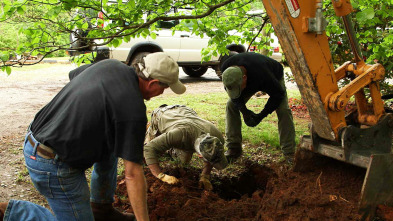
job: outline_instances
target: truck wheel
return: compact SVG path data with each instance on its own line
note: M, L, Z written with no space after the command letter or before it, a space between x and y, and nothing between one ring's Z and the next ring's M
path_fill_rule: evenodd
M216 74L219 78L221 81L222 79L222 73L219 67L218 66L213 68L214 69Z
M199 66L185 66L187 67L182 67L183 71L188 75L191 77L199 77L206 73L206 72L208 68L209 67Z
M137 52L133 58L132 57L131 64L128 65L131 66L136 67L136 64L142 61L143 57L145 57L152 52L138 52L138 54ZM139 67L138 68L139 70Z

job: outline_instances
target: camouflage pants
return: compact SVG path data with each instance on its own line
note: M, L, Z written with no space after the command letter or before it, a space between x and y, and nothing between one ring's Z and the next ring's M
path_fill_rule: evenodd
M294 153L296 144L295 139L295 131L292 114L291 110L288 105L288 99L284 79L283 77L280 81L280 85L284 88L285 92L285 96L283 100L275 112L276 112L278 119L278 128L280 139L280 146L282 151L284 155L290 155ZM241 148L242 138L241 128L242 126L240 112L233 103L230 98L227 103L226 110L226 146L229 148ZM254 94L250 94L245 96L246 97L245 102L247 102Z

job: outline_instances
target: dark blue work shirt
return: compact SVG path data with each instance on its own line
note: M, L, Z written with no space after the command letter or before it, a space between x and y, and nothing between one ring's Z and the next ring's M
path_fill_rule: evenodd
M107 158L112 152L116 156L137 163L143 163L143 145L147 121L145 104L139 88L139 81L134 69L116 60L104 60L95 64L79 67L70 73L71 81L42 109L37 113L30 129L37 140L50 147L59 155L60 159L75 168L85 169L90 167L95 163Z
M246 108L245 103L245 98L249 97L259 91L266 92L270 96L262 112L263 115L266 116L276 110L284 98L285 94L284 88L280 85L279 81L283 78L283 66L278 62L266 56L256 53L249 52L247 53L240 53L232 56L223 63L221 67L223 73L228 67L235 66L243 66L247 71L247 81L246 88L241 93L240 97L236 99L232 99L238 109Z

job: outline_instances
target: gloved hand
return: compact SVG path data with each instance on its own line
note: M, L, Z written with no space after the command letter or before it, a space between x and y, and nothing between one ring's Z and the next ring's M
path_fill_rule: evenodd
M202 174L200 177L199 184L199 188L203 188L208 191L214 190L213 189L212 185L210 181L210 175L206 175Z
M179 182L179 181L176 177L164 174L165 173L161 173L157 175L157 178L166 183L171 184L175 184Z
M258 114L256 114L253 112L249 110L248 110L244 112L243 111L243 116L245 124L250 127L254 127L258 125L262 120L262 119L266 117L262 112Z

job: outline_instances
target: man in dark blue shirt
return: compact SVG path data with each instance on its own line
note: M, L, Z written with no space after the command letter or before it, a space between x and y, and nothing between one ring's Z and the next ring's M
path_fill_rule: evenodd
M224 86L230 98L227 103L226 110L226 146L229 148L226 154L229 159L237 159L242 153L242 147L241 120L240 113L242 113L244 121L247 126L254 127L259 124L261 120L276 110L278 118L278 126L280 137L280 145L284 154L288 160L292 160L295 149L295 132L291 110L288 106L288 100L286 92L283 74L283 68L280 63L270 58L260 54L254 53L240 53L230 56L224 61L221 67L223 74L222 78ZM246 107L246 103L255 93L260 91L265 92L270 96L262 111L256 114Z
M130 67L116 60L104 60L94 64L80 67L70 73L71 81L43 108L36 115L30 127L24 143L24 154L27 168L34 185L46 198L54 214L39 205L24 201L10 200L4 211L4 204L0 204L0 216L2 212L6 220L135 220L133 214L125 214L113 209L112 205L116 187L117 163L118 156L123 159L128 196L137 220L148 220L146 183L143 170L143 145L147 120L144 101L161 94L169 86L176 94L184 93L185 88L178 79L179 70L176 62L166 54L159 52L148 55L140 60L136 68ZM85 170L94 165L91 180L90 191L85 176Z

